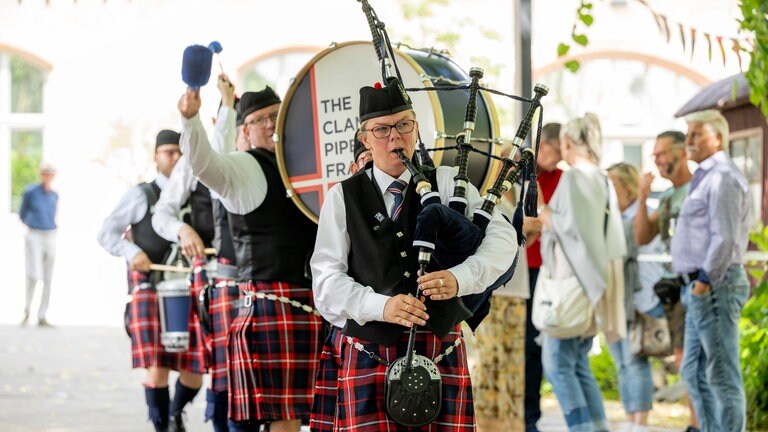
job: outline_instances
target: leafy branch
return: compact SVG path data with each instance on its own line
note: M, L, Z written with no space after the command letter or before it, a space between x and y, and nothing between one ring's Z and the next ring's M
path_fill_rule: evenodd
M739 4L744 18L739 21L741 30L754 33L754 45L750 50L746 47L741 48L743 52L748 52L751 58L750 65L745 74L746 79L750 87L750 102L761 109L764 116L768 118L768 3L764 0L741 0Z
M571 42L583 47L585 47L589 44L589 40L586 34L586 29L592 25L594 21L592 13L593 3L588 0L582 0L576 12L578 19L574 24L571 34L571 40L569 43L561 42L557 47L558 58L565 56L571 50ZM581 64L576 60L571 60L565 63L565 67L575 74L579 69Z

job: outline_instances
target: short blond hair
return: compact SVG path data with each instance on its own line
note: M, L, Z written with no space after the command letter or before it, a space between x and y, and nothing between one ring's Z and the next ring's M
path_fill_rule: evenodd
M721 137L721 145L724 150L728 150L729 144L729 128L728 123L724 116L717 110L705 110L692 113L685 116L686 123L700 123L707 124L715 134L719 134Z
M625 162L621 162L610 166L607 170L609 174L614 174L621 185L629 194L630 202L636 199L638 195L639 176L639 172L635 166Z

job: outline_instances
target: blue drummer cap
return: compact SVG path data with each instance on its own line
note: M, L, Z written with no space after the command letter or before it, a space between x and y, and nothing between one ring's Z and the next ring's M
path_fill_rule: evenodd
M269 85L264 90L257 92L245 92L240 98L239 106L237 110L242 122L250 114L258 110L272 105L281 103L281 99Z
M376 83L373 87L367 86L360 88L360 97L359 116L361 122L373 118L397 113L413 108L411 101L404 89L396 77L390 77L386 86Z

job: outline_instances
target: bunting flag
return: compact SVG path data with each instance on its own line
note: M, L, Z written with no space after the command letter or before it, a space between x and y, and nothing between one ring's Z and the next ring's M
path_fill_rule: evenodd
M708 52L707 50L708 55L708 59L711 64L712 58L712 44L711 37L709 33L704 33L704 35L707 41L708 47Z
M668 44L671 42L671 34L670 27L677 26L680 39L683 51L686 53L690 46L690 59L693 60L696 44L697 36L703 35L707 43L707 57L711 64L713 53L713 43L712 38L714 37L720 49L723 65L725 67L727 60L726 50L724 43L730 42L732 52L734 52L739 63L739 68L742 69L742 63L741 52L750 52L750 47L754 50L755 42L754 38L742 33L734 37L729 37L713 34L709 32L701 32L696 28L675 20L671 21L667 16L654 10L647 0L635 0L645 7L652 15L660 33L665 37Z
M685 29L681 22L678 25L683 49L684 53L686 50L686 46Z
M716 39L720 49L724 67L726 64L726 55L725 50L723 44L723 37L721 36L716 36Z
M694 53L696 38L696 30L695 28L691 28L690 44L691 46L691 55L690 57L692 61Z
M742 48L737 39L733 39L732 42L733 42L732 49L736 55L737 57L740 72L743 72L742 61L741 54Z

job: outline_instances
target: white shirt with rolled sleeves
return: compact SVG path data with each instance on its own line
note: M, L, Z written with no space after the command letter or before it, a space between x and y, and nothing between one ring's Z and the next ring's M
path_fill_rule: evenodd
M311 261L315 306L325 319L337 327L344 327L346 319L353 319L361 325L371 321L383 321L384 305L390 297L376 293L372 287L362 285L347 274L350 238L346 225L346 213L342 185L337 183L327 194L321 210L316 245ZM460 296L481 292L495 281L511 266L517 247L515 229L495 210L483 241L474 255L468 258L461 264L449 269L458 282ZM457 170L449 167L438 167L437 172L437 181L442 203L446 206L454 190L453 179ZM365 173L370 176L374 174L388 210L395 199L385 190L395 179L375 167ZM468 188L469 213L482 204L482 199L476 189L472 186ZM399 177L406 182L410 182L410 175L407 171Z
M137 245L125 238L124 234L128 226L140 222L146 214L148 204L146 195L138 185L128 190L120 200L115 208L105 220L97 237L98 243L108 252L114 256L123 256L129 264L135 256L142 251ZM162 192L169 179L159 172L155 181Z
M265 175L258 161L251 155L244 152L238 152L222 154L215 151L211 146L198 114L189 119L182 118L182 131L180 143L181 151L187 158L194 174L204 184L213 192L217 194L224 207L231 213L245 215L258 208L265 199L268 187Z
M181 208L187 201L192 192L196 190L198 180L185 154L178 161L155 207L155 211L152 217L152 226L157 233L166 240L174 242L178 240L178 233L183 223L178 217ZM232 107L222 106L219 111L215 127L214 137L211 143L212 149L218 153L229 153L235 150L235 139L236 135L235 122L236 113ZM212 198L216 198L212 193Z

